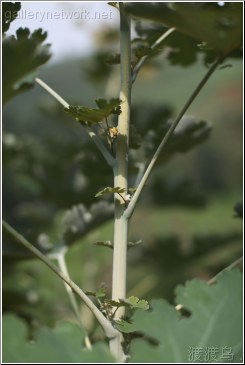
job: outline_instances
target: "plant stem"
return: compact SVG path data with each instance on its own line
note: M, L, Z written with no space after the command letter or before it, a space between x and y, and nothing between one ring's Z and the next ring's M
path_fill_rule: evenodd
M126 299L126 278L127 256L128 228L128 221L124 216L125 204L124 200L127 194L128 186L128 151L129 129L130 116L131 98L131 59L130 26L130 17L126 14L123 3L119 3L120 15L120 46L121 62L120 66L121 84L120 90L121 110L118 121L118 133L116 151L116 163L114 171L114 186L124 188L123 199L115 194L114 238L113 261L112 290L112 299L117 301L120 299ZM123 340L122 335L120 341L116 339L110 341L110 345L111 351L118 353L118 357L124 362L124 357L121 342ZM125 310L122 306L115 314L115 320L120 319L123 315Z
M120 332L115 329L112 325L109 320L107 320L104 316L91 300L70 278L57 268L57 266L53 264L51 260L39 250L35 247L28 241L19 233L12 227L6 222L3 219L2 223L5 230L13 237L14 237L17 242L20 243L30 251L43 262L55 273L73 290L88 307L92 312L95 316L102 327L105 333L108 338L113 339L120 336Z
M110 146L112 150L112 148L113 142L111 137L110 130L107 118L105 117L106 126L107 128L107 132L110 143Z
M177 126L186 111L195 99L201 90L215 70L219 64L221 60L218 58L213 64L197 86L187 101L182 109L177 116L167 132L163 138L152 159L149 164L130 202L127 208L124 213L125 218L128 219L130 218L135 208L137 202L144 186L154 166L156 161L160 154L163 148L166 144Z
M139 59L139 60L134 67L132 76L131 80L132 84L134 83L138 74L138 73L148 57L148 55L146 55ZM155 43L149 48L153 50L164 40L176 29L174 28L170 28L158 38L155 42Z
M130 110L131 88L131 63L130 40L130 21L125 11L123 3L119 3L120 11L120 42L121 64L121 80L120 99L122 100L121 107L121 114L119 115L118 126L118 132L116 154L116 163L114 177L114 186L125 189L124 193L122 193L123 199L127 195L128 183L128 146L129 130ZM127 238L128 234L127 230L128 222L123 216L125 207L124 200L116 195L115 198L115 216L114 239L113 273L112 294L112 300L126 299L126 265L127 243ZM118 318L123 312L123 308L118 312Z
M113 168L115 163L115 159L114 158L104 145L100 139L97 135L92 129L92 128L88 126L84 126L81 122L80 124L81 126L86 129L86 130L90 137L96 145L104 157L108 164L110 166ZM35 78L35 81L51 95L65 108L69 108L69 104L56 92L42 80L38 78Z
M224 272L230 270L239 266L243 263L243 257L241 257L239 258L233 262L228 266L226 267L222 270L216 275L208 281L209 286L210 285L214 284L217 280L218 277Z
M77 302L73 291L69 285L64 282L64 285L68 295L71 305L81 328L85 333L85 340L84 338L85 345L90 351L92 348L91 342L88 335L87 331L82 322ZM65 252L63 249L62 251L56 254L55 257L57 261L59 268L66 276L70 278L68 271L68 270L65 259Z
M37 78L35 78L35 81L51 95L64 107L67 108L69 108L69 104L56 92L49 86L43 81L41 79Z

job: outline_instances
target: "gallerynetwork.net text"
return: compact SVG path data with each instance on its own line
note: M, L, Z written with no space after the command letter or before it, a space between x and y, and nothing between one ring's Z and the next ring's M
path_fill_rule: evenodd
M41 23L45 20L107 20L112 19L112 10L106 11L91 11L87 10L75 11L67 11L63 10L57 11L33 11L21 10L18 12L5 11L5 19L12 19L14 15L15 19L28 20L35 20Z

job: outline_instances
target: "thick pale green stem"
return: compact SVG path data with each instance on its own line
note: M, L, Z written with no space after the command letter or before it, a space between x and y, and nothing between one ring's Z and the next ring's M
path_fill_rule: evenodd
M124 5L120 2L120 13L121 17L120 28L120 43L121 65L121 87L120 91L121 111L118 122L118 133L116 155L116 165L114 171L114 186L117 187L124 188L125 192L121 195L126 196L128 187L128 144L129 132L130 110L131 86L131 71L130 38L130 21L124 10ZM116 300L121 299L125 299L126 293L126 261L128 232L128 221L123 216L125 208L125 201L117 194L115 197L115 216L114 239L113 273L112 294L112 299ZM117 316L122 315L122 311L117 310Z
M127 195L128 183L128 147L129 133L130 111L131 87L131 63L130 40L130 20L125 12L123 3L119 3L120 11L120 43L121 65L120 71L121 75L120 100L121 100L121 113L118 122L118 132L116 154L116 164L114 170L114 186L124 188L123 198ZM112 288L112 300L126 299L126 279L127 257L128 229L128 220L124 218L125 202L117 193L115 196L115 210L114 233L113 267ZM124 361L124 356L121 344L122 338L118 341L116 338L110 341L110 348L113 353L117 352L119 360ZM124 313L124 308L122 307L117 310L114 319L118 320Z

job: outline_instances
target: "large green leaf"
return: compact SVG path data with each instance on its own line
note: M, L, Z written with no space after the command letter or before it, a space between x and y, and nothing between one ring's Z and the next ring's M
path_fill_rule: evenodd
M213 352L214 360L218 362L242 362L242 274L237 270L232 270L223 273L219 276L216 283L210 286L208 283L195 279L186 283L186 285L177 287L176 304L182 304L185 310L190 313L190 316L184 316L165 300L154 300L151 304L152 310L147 312L139 311L135 313L132 324L123 324L121 329L127 332L139 331L159 344L154 346L146 343L140 339L134 340L131 347L131 362L165 362L169 363L202 362ZM192 359L199 348L200 359Z
M84 334L78 326L67 322L60 323L55 329L43 328L39 331L37 338L34 343L27 342L27 329L23 321L12 315L7 315L3 317L3 361L10 363L84 363L88 362L103 363L113 362L113 359L108 350L105 344L100 343L93 346L92 350L85 349L83 345L84 339Z
M134 2L126 4L126 8L133 15L162 23L169 27L174 27L180 32L206 43L210 47L214 49L218 54L225 55L242 45L242 39L243 33L242 28L243 20L242 16L243 10L243 6L241 2L227 3L223 6L216 4L200 2L184 3L175 2L165 3L167 2L141 3Z
M9 28L12 21L17 18L18 13L21 8L21 3L19 2L11 3L13 2L3 2L2 5L2 32L5 33Z
M30 29L24 28L19 28L16 32L16 36L8 36L3 39L2 49L3 59L3 102L6 102L18 93L27 89L33 85L36 70L50 58L49 46L48 44L44 45L42 44L45 40L48 34L39 29L30 34Z

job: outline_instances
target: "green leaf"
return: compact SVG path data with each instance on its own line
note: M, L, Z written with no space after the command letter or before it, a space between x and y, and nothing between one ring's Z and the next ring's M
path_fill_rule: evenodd
M49 44L44 45L42 44L47 37L47 33L39 29L30 34L30 29L24 28L19 28L16 32L16 36L8 36L3 39L2 49L3 59L3 102L5 103L19 92L29 89L33 84L34 79L38 67L47 62L51 55L49 51Z
M111 241L107 240L105 241L98 241L94 243L94 245L107 247L113 249L113 245Z
M166 26L170 27L174 27L179 31L191 37L205 42L219 54L225 55L242 45L242 37L243 33L242 28L243 21L242 16L242 3L225 3L224 7L217 4L203 3L162 3L164 2L150 3L125 3L126 9L133 15L162 23Z
M130 305L126 302L122 300L116 301L117 300L105 299L103 303L107 306L109 306L118 308L121 307L128 306Z
M217 349L215 354L217 362L230 362L224 357L225 349L229 348L233 356L231 362L242 362L242 343L243 345L242 332L243 323L242 316L242 274L237 270L231 270L222 273L217 279L217 283L210 286L205 282L195 279L186 283L186 285L177 287L176 304L182 304L185 309L190 313L190 317L183 316L171 305L164 300L153 300L151 303L151 311L146 312L138 311L133 315L133 323L121 323L121 330L125 332L130 332L138 331L158 342L158 346L152 346L139 339L133 341L131 347L131 362L153 362L180 363L191 362L192 349L201 349L201 362L204 362L205 351L212 348Z
M133 309L138 309L147 310L149 309L149 305L147 301L145 300L141 300L138 298L134 296L131 296L125 300L119 299L119 301L111 300L107 299L105 302L109 304L111 306L120 307L124 306L129 307Z
M105 283L101 283L100 287L96 293L96 297L99 298L105 297L106 293L106 285Z
M128 248L131 248L140 244L144 241L140 240L137 240L139 241L131 242L133 241L128 242Z
M3 33L7 32L10 26L11 22L15 20L18 15L19 10L20 12L21 7L21 3L19 2L11 3L13 2L3 2L2 5L2 31Z
M97 197L107 194L124 193L126 190L124 188L116 187L107 187L97 193L95 196L96 197Z
M122 102L118 99L112 99L108 101L104 99L99 99L95 101L99 109L84 107L86 106L74 106L70 105L69 108L65 108L66 112L80 121L91 124L98 123L102 121L110 115L115 114L119 115L121 111L120 108L120 102Z
M23 321L12 315L7 315L3 317L3 361L11 363L68 363L84 363L89 362L102 363L113 362L114 360L110 354L106 345L102 343L95 344L91 351L85 348L83 344L84 340L84 334L78 326L67 322L59 323L55 329L43 328L38 332L37 338L34 343L27 342L27 328Z
M86 295L93 296L97 298L101 298L105 297L106 293L106 287L105 283L102 283L100 286L100 287L96 292L86 291Z
M138 309L147 310L149 309L149 305L147 301L145 300L141 300L138 298L134 296L130 296L127 300L128 303L130 304L131 308Z

